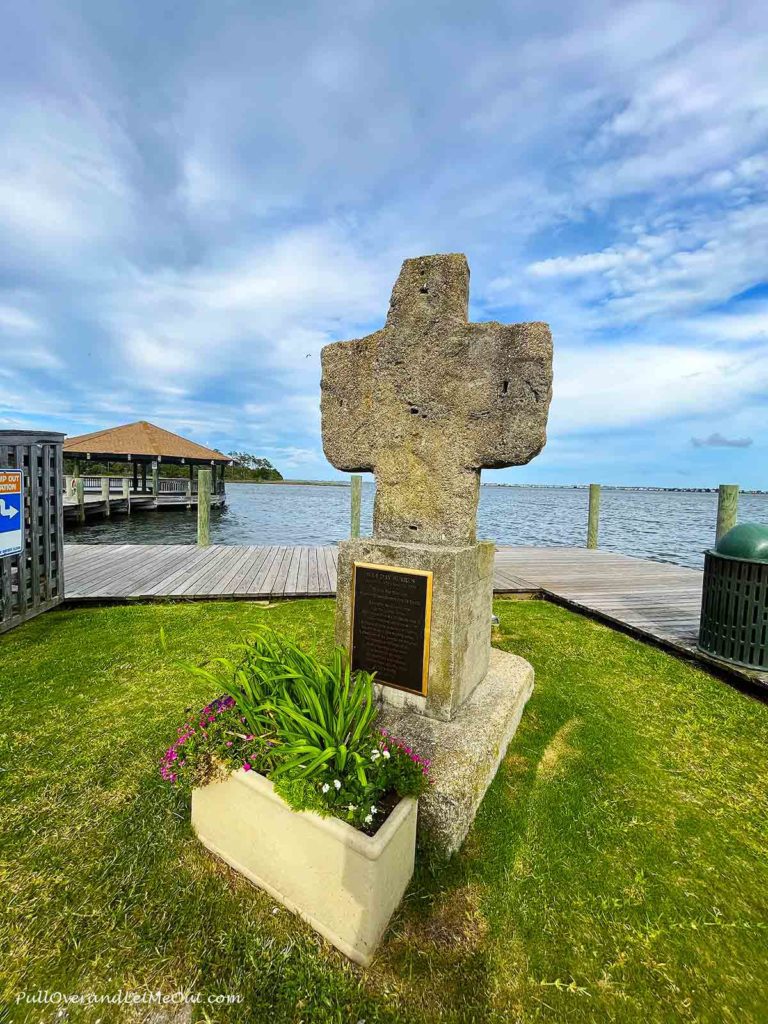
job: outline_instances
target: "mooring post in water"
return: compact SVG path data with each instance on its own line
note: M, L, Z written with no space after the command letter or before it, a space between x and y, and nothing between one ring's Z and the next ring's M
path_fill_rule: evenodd
M106 517L110 517L110 479L107 475L101 478L101 497L105 504L104 514Z
M716 542L737 523L738 509L739 485L735 484L721 484L719 487L716 532Z
M355 538L360 536L361 512L361 499L362 477L356 474L351 476L351 537Z
M211 469L199 469L198 474L198 533L197 542L199 546L210 546L210 517L211 495Z
M130 516L131 510L130 483L129 478L125 477L122 482L122 492L126 505L126 511Z
M589 503L588 518L587 541L587 548L598 548L599 519L600 501L601 486L598 484L589 484Z
M79 476L75 478L75 493L78 507L77 512L77 519L78 523L83 524L85 523L85 508L84 485L84 480Z

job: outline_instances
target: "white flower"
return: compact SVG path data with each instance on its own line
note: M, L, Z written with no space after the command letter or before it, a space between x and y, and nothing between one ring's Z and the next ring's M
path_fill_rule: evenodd
M325 783L322 786L322 790L323 794L328 792L330 788L329 784Z
M357 805L350 803L347 809L351 812L355 812L353 811L357 810Z
M372 805L371 808L371 814L375 814L378 813L378 810L375 805Z
M365 823L371 823L373 819L371 814L370 816L370 814L365 817Z
M371 760L375 762L380 756L381 758L381 752L378 750L373 750L371 754Z
M385 759L389 759L390 757L390 753L388 750L384 750L382 755Z
M338 792L341 788L342 784L340 780L336 779L335 779L333 783L334 787Z

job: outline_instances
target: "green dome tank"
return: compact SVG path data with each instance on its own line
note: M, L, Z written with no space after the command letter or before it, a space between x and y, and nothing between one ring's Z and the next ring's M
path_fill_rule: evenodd
M715 549L718 554L733 558L752 561L768 562L768 526L756 523L742 523L735 526L721 537L717 544Z

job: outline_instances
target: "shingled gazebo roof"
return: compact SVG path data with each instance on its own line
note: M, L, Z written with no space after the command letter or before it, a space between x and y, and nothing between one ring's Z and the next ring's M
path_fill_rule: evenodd
M232 460L221 453L180 436L146 421L137 422L73 437L66 439L63 448L65 457L88 458L98 461L108 459L125 459L129 456L133 459L196 463L218 463L229 464Z

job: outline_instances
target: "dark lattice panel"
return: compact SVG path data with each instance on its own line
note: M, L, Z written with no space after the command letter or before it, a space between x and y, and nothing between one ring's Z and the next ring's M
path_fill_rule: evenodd
M763 671L768 669L768 563L723 557L708 551L705 557L703 596L699 641L700 648L716 656L745 667Z
M62 602L64 594L63 551L62 434L25 431L0 431L0 469L22 469L24 478L24 529L25 549L21 555L0 558L0 633Z

